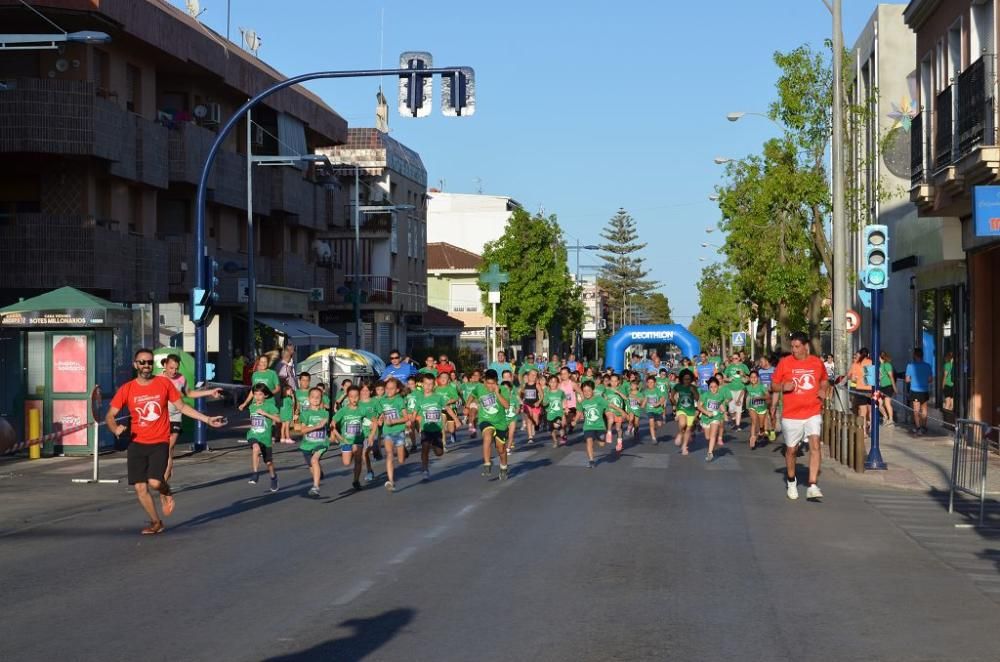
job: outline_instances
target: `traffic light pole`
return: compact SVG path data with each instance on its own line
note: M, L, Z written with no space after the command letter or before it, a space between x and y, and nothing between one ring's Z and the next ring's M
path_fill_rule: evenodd
M883 289L871 289L872 323L872 359L874 376L873 381L871 409L871 447L864 465L866 470L884 470L888 467L881 456L879 443L880 421L880 409L879 400L881 396L880 387L880 316L883 293Z
M365 78L392 76L418 76L448 75L458 77L466 74L467 68L462 67L425 68L418 71L408 69L326 71L303 74L276 83L246 101L220 129L215 140L209 150L203 165L197 188L194 262L195 266L195 287L207 290L209 277L204 260L208 255L205 214L209 173L222 144L238 123L253 108L264 99L283 89L313 80L324 79ZM205 382L207 353L207 328L210 315L195 324L195 383ZM196 421L194 440L195 450L203 450L206 446L206 430L204 422ZM195 405L198 411L204 411L204 399L195 399Z

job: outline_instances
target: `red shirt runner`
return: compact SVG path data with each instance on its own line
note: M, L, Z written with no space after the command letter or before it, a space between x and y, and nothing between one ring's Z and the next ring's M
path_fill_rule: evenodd
M446 363L442 363L438 362L435 367L439 374L446 373L454 373L455 369L454 365L450 362Z
M819 397L820 384L828 380L828 374L822 361L816 356L810 355L801 360L788 356L780 360L772 378L774 383L795 382L795 391L783 393L783 418L795 420L804 420L821 414L822 403Z
M129 411L131 418L131 440L136 443L146 444L169 443L170 427L168 403L181 401L181 395L171 381L163 376L156 376L145 386L134 380L128 382L117 391L109 405L113 408Z

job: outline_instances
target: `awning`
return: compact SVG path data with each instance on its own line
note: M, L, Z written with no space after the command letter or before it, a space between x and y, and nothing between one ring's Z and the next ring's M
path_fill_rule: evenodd
M339 336L332 332L304 319L291 317L257 317L255 322L272 328L294 344L302 346L339 346Z

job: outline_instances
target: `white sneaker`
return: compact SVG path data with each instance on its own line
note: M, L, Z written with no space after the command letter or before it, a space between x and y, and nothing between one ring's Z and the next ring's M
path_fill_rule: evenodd
M794 500L798 499L797 481L792 481L790 482L786 481L786 494L789 499Z
M807 489L806 496L807 500L820 500L824 497L818 485L812 484Z

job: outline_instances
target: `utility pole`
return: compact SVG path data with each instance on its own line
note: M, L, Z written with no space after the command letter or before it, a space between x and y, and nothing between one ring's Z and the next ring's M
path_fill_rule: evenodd
M833 24L832 47L833 52L832 133L831 165L832 169L832 224L833 264L832 283L833 307L831 328L833 353L838 374L846 374L849 362L846 326L848 280L847 268L848 254L848 236L844 211L843 140L843 95L842 76L843 44L841 0L823 0L832 13Z
M255 229L253 219L252 169L254 164L252 150L252 111L248 110L246 114L246 145L247 163L246 167L247 207L247 327L246 353L247 360L255 361L257 352L255 318L256 310Z

